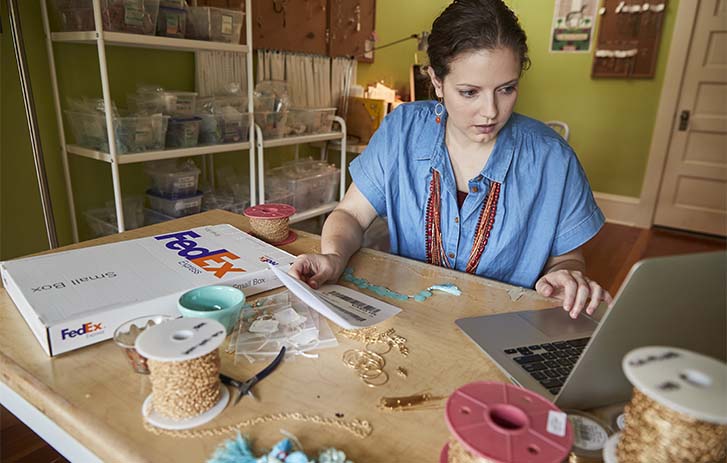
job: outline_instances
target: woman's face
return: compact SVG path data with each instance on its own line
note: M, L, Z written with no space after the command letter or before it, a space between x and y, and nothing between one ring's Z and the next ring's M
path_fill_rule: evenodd
M448 114L448 130L454 130L473 142L486 144L495 140L497 135L511 116L517 97L518 84L521 70L520 60L510 48L497 48L490 50L483 49L460 54L449 64L449 73L442 81L435 76L433 70L429 67L429 73L438 97L443 98Z

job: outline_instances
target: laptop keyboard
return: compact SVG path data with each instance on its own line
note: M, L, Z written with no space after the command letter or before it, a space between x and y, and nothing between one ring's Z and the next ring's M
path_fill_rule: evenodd
M557 395L588 342L590 337L576 339L511 348L503 350L508 355L544 387L549 390L552 394Z

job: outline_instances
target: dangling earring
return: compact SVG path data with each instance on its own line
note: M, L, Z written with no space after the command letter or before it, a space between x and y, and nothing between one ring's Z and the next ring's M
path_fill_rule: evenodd
M442 98L439 98L439 99L435 106L434 110L435 116L435 120L437 124L441 123L441 116L444 112L444 107L442 103Z

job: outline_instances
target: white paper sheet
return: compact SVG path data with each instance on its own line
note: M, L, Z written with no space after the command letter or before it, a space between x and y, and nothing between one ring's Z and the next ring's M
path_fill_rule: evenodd
M399 313L401 309L346 287L338 285L324 285L319 290L315 290L282 270L271 266L271 269L277 278L294 294L310 307L339 326L345 329L357 329L375 325Z

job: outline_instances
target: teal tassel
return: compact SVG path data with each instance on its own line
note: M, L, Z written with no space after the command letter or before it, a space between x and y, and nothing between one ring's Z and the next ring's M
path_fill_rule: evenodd
M207 463L255 463L256 459L252 453L247 440L239 434L238 434L236 438L229 439L217 448L212 458L207 461Z

